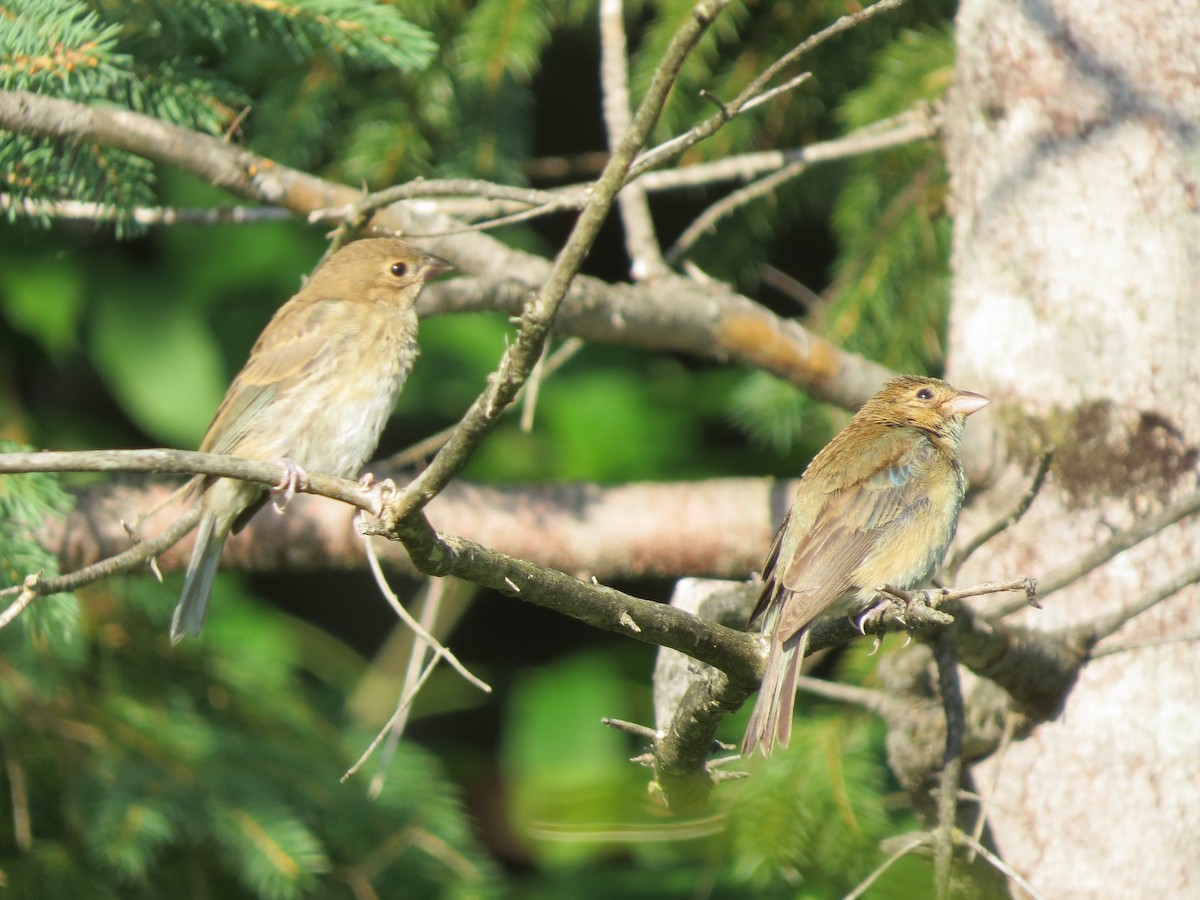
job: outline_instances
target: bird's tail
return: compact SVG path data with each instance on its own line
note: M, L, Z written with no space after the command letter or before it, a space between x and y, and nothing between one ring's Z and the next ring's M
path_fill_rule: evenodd
M776 743L786 747L790 739L797 678L808 640L808 628L804 628L783 642L772 638L765 672L756 702L751 714L741 748L742 757L749 757L759 745L765 757L770 755Z
M227 532L216 527L216 516L207 513L201 519L193 552L186 574L181 596L173 615L170 632L171 642L176 645L186 634L197 636L200 632L204 622L213 581L222 554Z

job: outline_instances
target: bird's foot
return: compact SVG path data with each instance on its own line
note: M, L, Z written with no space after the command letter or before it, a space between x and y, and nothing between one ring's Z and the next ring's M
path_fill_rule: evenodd
M389 498L397 493L399 489L391 478L387 478L380 482L376 482L373 473L367 472L362 475L358 481L359 486L372 492L378 499L379 506L383 505Z
M309 486L309 478L306 472L296 461L289 458L281 458L278 462L285 470L278 483L271 488L275 495L273 506L278 513L283 514L296 492L306 490Z
M391 477L376 483L373 473L367 472L362 475L358 481L359 486L371 492L375 499L375 515L382 511L388 500L400 491ZM364 534L369 533L366 520L367 510L360 508L355 515L357 529Z
M851 621L864 636L869 630L880 634L891 625L898 625L907 630L918 629L930 625L945 625L953 622L953 617L937 608L941 599L939 595L941 589L908 591L888 585L879 588L881 600Z

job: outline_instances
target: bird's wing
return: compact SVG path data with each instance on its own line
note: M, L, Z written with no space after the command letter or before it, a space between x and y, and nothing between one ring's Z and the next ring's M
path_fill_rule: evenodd
M338 329L329 328L330 320L340 315L343 303L334 299L304 299L299 302L291 301L279 310L261 334L244 366L232 383L200 445L200 450L215 453L234 453L261 410L275 398L284 393L313 370L320 355L330 342L338 340Z
M886 528L910 516L928 501L918 476L937 452L927 440L899 442L885 449L875 465L862 466L866 476L830 489L813 491L800 515L808 525L789 537L782 527L768 560L768 573L757 613L777 595L785 602L776 628L779 640L786 640L813 621L853 585L853 572L865 561Z

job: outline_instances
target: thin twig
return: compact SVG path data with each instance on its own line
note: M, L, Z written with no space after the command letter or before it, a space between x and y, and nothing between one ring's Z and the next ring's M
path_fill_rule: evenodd
M867 688L801 675L796 678L797 688L818 697L866 710L887 719L899 716L903 708L902 704L889 694Z
M850 892L842 900L856 900L864 895L874 882L903 857L919 849L927 843L927 836L922 833L914 836L904 842Z
M630 128L630 102L627 65L627 51L622 0L601 0L599 12L601 45L602 109L610 152L614 151ZM635 182L627 184L617 197L618 208L623 226L626 251L631 263L631 275L635 281L661 276L667 269L660 250L645 190Z
M422 463L439 450L454 432L456 426L450 426L413 444L401 451L379 462L380 467L398 469ZM558 370L587 344L581 339L574 336L564 341L541 365L540 379L544 381ZM519 400L528 389L526 385L518 395ZM526 430L525 419L523 414L522 421L522 430Z
M999 857L980 842L968 835L959 833L959 839L981 856L990 864L1024 891L1031 900L1043 900L1042 895L1035 890L1030 883L1026 880Z
M839 19L821 31L811 36L766 69L756 78L731 103L723 104L718 112L686 133L642 154L631 166L629 175L631 179L686 151L690 147L708 138L733 117L741 113L748 104L767 89L768 85L780 71L796 62L802 56L834 36L858 25L881 13L890 11L904 4L908 0L880 0L880 2Z
M158 448L154 449L25 452L0 454L0 473L59 472L138 472L158 474L209 475L235 478L271 487L279 483L288 470L284 464L193 451ZM299 486L297 491L321 495L350 504L373 514L378 512L379 499L378 494L349 479L311 472L308 484Z
M981 844L988 817L988 809L997 790L1007 753L1013 739L1015 728L1015 716L1006 714L999 743L991 757L994 762L991 768L991 786L985 791L981 791L977 804L977 814L971 837L975 844ZM975 852L973 846L968 853L967 862L973 863Z
M403 697L392 716L356 761L340 778L340 782L344 783L358 771L367 762L381 742L391 733L394 726L402 717L407 715L408 710L416 696L436 667L440 657L435 654L429 661L409 693Z
M1128 652L1135 650L1165 646L1182 643L1193 643L1200 642L1200 633L1194 632L1179 635L1114 642L1090 653L1090 659L1094 660L1105 656Z
M15 746L8 738L0 739L0 750L4 757L5 771L8 781L13 822L13 841L17 850L23 854L31 852L33 841L28 788L25 771Z
M336 207L317 209L307 214L308 222L338 222L356 214L363 218L375 210L403 200L424 197L469 196L521 203L533 207L556 203L562 199L562 192L531 189L500 184L480 179L418 179L366 195L361 201Z
M947 580L953 580L962 566L975 552L989 541L1004 531L1014 526L1022 519L1041 490L1052 463L1054 451L1049 449L1040 459L1030 486L1014 508L1010 512L976 535L962 548L955 553L943 568Z
M659 735L653 728L633 722L609 717L603 717L600 722L606 726L632 734L642 739L652 743L658 739Z
M689 225L669 250L666 258L672 265L677 265L700 237L737 209L773 192L785 182L799 176L818 163L876 152L934 136L938 130L937 118L930 114L928 107L921 107L889 119L874 123L840 138L785 152L769 152L657 173L648 173L642 178L648 190L661 190L686 186L685 178L691 171L705 183L720 176L746 179L755 174L753 166L761 166L766 176L714 203Z
M388 583L370 537L363 535L364 547L370 569L382 594L402 621L423 642L430 648L437 658L443 658L467 681L485 693L492 693L492 688L486 682L469 671L460 661L408 612Z
M879 591L891 595L908 602L912 602L919 599L935 610L945 603L970 597L1003 592L1024 592L1025 598L1022 605L1035 605L1039 597L1039 580L1032 578L1021 578L1002 581L992 581L954 588L931 588L908 591L889 585L880 586Z
M1114 633L1127 623L1178 593L1182 590L1200 581L1200 563L1177 574L1154 590L1143 595L1136 603L1113 612L1071 627L1069 632L1080 637L1090 645Z
M129 571L151 562L157 555L175 544L195 526L200 517L200 507L193 507L161 535L137 544L128 550L71 573L53 578L43 579L37 576L32 584L26 579L25 584L0 590L0 597L20 591L20 596L0 617L0 628L4 627L38 596L67 592L122 572Z
M410 654L388 736L380 756L379 764L368 788L368 796L378 799L384 787L388 770L406 726L411 704L405 704L404 698L416 696L418 682L422 682L422 669L425 663L429 648L424 641L414 640L410 649ZM424 588L417 601L419 624L431 634L434 630L445 593L446 579L430 578L425 581Z
M666 261L675 266L705 233L714 229L718 221L734 213L738 209L762 197L770 195L782 184L804 172L810 166L806 160L801 159L754 183L730 194L710 206L688 226L666 253Z
M1074 561L1039 578L1040 596L1044 598L1069 586L1121 553L1154 536L1185 518L1200 512L1200 490L1179 499L1159 512L1137 522L1126 530L1113 535L1105 541L1091 548ZM990 612L989 618L997 619L1011 614L1022 608L1024 604L1005 604Z

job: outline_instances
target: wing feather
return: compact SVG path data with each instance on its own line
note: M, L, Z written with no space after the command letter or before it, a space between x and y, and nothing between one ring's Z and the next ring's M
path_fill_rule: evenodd
M339 339L339 329L329 327L331 320L335 320L344 302L334 299L306 299L300 304L285 304L267 325L251 352L248 360L231 385L200 445L200 451L219 453L235 453L263 409L274 400L305 380L318 364L329 343Z
M773 601L784 604L776 628L776 640L787 640L818 617L841 596L854 587L854 574L876 547L881 534L893 523L911 516L928 501L918 476L933 460L937 451L928 441L906 442L907 446L878 461L879 466L864 466L869 475L831 490L821 490L819 478L811 485L802 484L792 510L776 537L765 568L764 589L755 611L755 618ZM793 520L808 527L790 528Z

